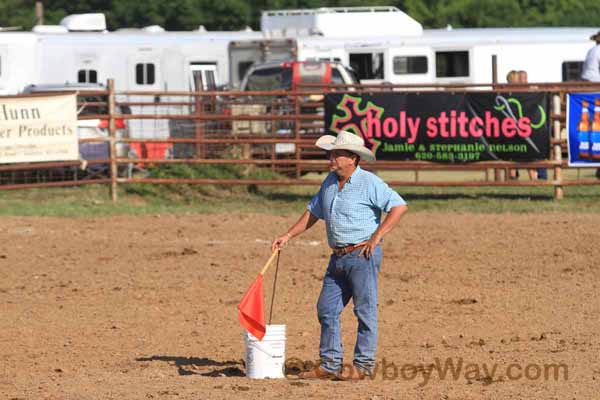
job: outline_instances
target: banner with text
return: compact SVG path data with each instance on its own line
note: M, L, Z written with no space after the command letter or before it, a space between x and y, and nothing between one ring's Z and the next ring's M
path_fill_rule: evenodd
M548 117L549 97L546 93L423 93L327 94L325 98L325 126L331 135L344 129L362 137L379 160L418 160L453 163L498 160L527 162L548 159L550 148L550 126Z
M61 94L59 95L20 97L0 97L0 163L13 163L74 160L79 158L77 130L76 94Z
M568 95L567 108L567 119L566 123L567 129L568 159L568 165L578 167L600 167L600 93L572 93Z

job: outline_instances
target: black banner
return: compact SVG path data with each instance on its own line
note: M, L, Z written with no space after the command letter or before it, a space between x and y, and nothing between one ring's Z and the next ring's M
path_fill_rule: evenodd
M374 151L378 160L418 160L455 163L496 160L517 161L523 162L548 159L550 148L550 127L548 115L549 97L547 93L480 93L406 93L346 94L334 93L325 95L325 125L329 134L335 134L344 129L363 137L368 148Z

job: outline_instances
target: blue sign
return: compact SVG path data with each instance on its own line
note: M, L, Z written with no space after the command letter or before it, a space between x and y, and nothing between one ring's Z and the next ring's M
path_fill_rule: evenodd
M567 110L567 138L569 159L568 160L568 165L578 167L600 167L600 93L572 93L568 95Z

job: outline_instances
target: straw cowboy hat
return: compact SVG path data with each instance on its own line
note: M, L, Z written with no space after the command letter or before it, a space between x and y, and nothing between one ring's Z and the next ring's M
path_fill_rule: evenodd
M327 135L321 136L316 142L316 146L328 151L337 150L345 150L357 154L362 159L368 162L375 162L375 156L364 144L364 140L360 137L348 131L340 131L337 136Z
M594 40L595 41L600 42L600 31L594 34L595 35L590 36L590 40Z

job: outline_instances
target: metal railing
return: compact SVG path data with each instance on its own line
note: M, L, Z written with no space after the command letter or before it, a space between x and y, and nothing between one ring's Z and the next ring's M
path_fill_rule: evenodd
M566 119L564 98L567 92L600 91L600 86L577 82L562 84L498 85L304 85L296 91L246 92L149 92L143 91L115 92L113 81L108 81L107 91L95 93L106 98L106 103L88 103L93 106L106 105L107 114L88 114L79 118L108 120L108 133L106 137L80 140L80 145L86 143L108 143L109 150L103 159L62 162L0 165L0 189L79 185L93 183L110 183L112 200L117 200L117 185L133 183L167 184L296 185L319 185L321 180L302 178L305 173L328 171L328 164L323 151L315 146L315 140L325 132L323 117L323 94L334 91L358 93L385 91L452 91L553 92L550 117L552 126L551 155L549 159L533 162L488 161L459 164L446 164L423 161L379 161L364 166L377 171L392 170L414 171L414 179L388 181L390 185L443 187L458 186L553 186L555 199L563 198L563 186L599 184L598 180L586 179L564 180L563 170L569 167L563 157L567 141L561 136ZM241 178L230 179L157 177L147 171L174 164L236 166L246 171ZM503 178L500 172L515 168L547 168L553 172L552 178L547 180L516 181ZM470 181L458 180L434 181L423 180L420 171L480 171L484 173L483 179ZM34 174L39 170L54 171L55 176L35 181L32 174L28 180L9 179L12 173ZM250 172L254 169L278 172L279 179L255 178ZM125 121L130 133L123 137L117 137L117 120ZM128 157L117 157L117 146L127 146Z

